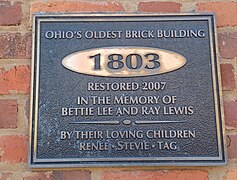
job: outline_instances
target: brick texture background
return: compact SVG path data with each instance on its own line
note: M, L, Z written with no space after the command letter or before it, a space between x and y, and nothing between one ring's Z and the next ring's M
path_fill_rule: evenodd
M3 180L37 180L41 179L76 180L156 180L190 180L237 180L237 73L237 2L233 0L126 0L44 0L40 1L34 0L0 0L0 179ZM60 170L34 172L27 168L29 109L30 67L31 61L31 25L32 14L38 12L129 12L127 13L135 12L180 13L195 12L213 12L216 14L218 43L219 50L218 57L222 81L223 93L222 91L225 120L226 142L228 158L228 165L221 167L140 167L108 168L90 168L64 171Z

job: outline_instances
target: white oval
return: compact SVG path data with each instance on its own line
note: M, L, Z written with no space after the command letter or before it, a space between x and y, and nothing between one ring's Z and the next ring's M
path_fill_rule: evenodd
M185 57L177 53L163 49L144 47L124 46L122 47L105 47L96 49L92 49L81 51L76 52L69 55L65 57L62 61L63 66L70 70L80 73L85 74L97 76L118 77L128 77L145 76L159 74L167 73L178 69L184 66L187 62ZM142 66L138 69L129 69L126 65L122 68L118 70L108 68L108 56L112 54L121 54L123 57L123 63L125 64L126 57L130 54L139 54L142 58ZM146 69L145 66L151 64L150 59L145 57L145 55L150 53L154 53L159 55L159 59L160 67L156 69ZM97 54L100 54L100 62L101 68L95 70L95 60L89 57Z

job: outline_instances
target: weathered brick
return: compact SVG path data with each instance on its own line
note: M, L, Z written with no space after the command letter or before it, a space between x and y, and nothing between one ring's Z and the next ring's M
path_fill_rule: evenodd
M16 25L20 24L23 14L22 16L22 3L20 2L13 2L13 3L6 1L0 1L0 25Z
M225 121L226 125L230 127L237 128L237 100L227 100L229 101L224 101L224 109Z
M54 2L46 3L38 2L35 2L31 3L31 15L35 13L36 12L109 12L124 11L124 9L122 5L118 3L112 2Z
M23 35L22 35L19 33L3 33L5 34L0 34L0 59L5 59L9 58L14 59L29 59L31 56L31 35L30 33Z
M223 90L234 90L235 88L235 81L234 68L232 64L222 64L220 65L221 69L221 77Z
M0 179L3 180L9 180L11 175L13 174L11 173L0 173Z
M55 171L54 174L55 179L63 179L78 180L78 179L83 180L91 180L91 172L89 171Z
M40 172L38 173L25 173L23 176L23 180L52 180L54 179L53 174L49 172L49 173Z
M18 65L20 66L15 66L12 68L8 70L4 69L5 68L0 68L0 94L8 94L12 92L10 91L16 91L19 93L29 93L30 83L30 71L29 66L25 65Z
M219 33L218 36L219 46L219 50L221 57L228 59L232 59L236 57L237 57L237 33L235 32L228 32L224 33Z
M197 5L197 11L206 12L215 12L216 14L217 22L217 26L221 27L226 26L236 26L237 24L237 15L236 11L237 7L237 2L199 2L195 5Z
M165 180L169 180L173 179L182 180L188 179L197 180L208 180L208 173L207 171L193 170L185 170L181 171L175 170L171 170L169 171L116 171L104 172L102 176L102 180L109 180L113 179L120 180L161 180L159 179Z
M231 159L237 158L237 135L228 135L227 138L227 144L228 158Z
M10 100L0 99L0 128L16 128L17 126L17 113L18 109L17 104L17 100Z
M181 7L182 5L178 3L172 2L140 2L138 5L138 11L145 12L159 12L163 13L174 12L180 12Z
M223 178L223 180L236 180L237 178L237 166L236 169L232 169L227 171L227 173Z
M6 163L11 164L15 164L23 162L25 163L27 160L28 139L28 137L26 136L1 136L0 139L0 161Z

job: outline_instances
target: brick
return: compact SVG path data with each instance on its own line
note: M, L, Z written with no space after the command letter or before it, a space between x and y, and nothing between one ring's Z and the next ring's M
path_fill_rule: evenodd
M158 180L162 179L163 180L169 180L173 179L182 180L190 179L195 180L208 180L208 173L207 171L193 170L186 170L180 171L176 170L172 170L170 171L116 171L104 172L102 176L102 180L109 180L113 179L120 180Z
M236 57L237 57L237 34L236 32L230 33L232 32L228 32L224 33L219 33L218 36L219 46L219 50L221 57L228 59L232 59Z
M236 26L237 24L237 15L236 11L237 7L237 2L199 2L195 5L197 6L197 11L204 12L216 12L217 24L218 27L231 26Z
M22 163L22 162L26 163L27 159L28 145L28 137L26 136L1 136L0 139L0 161L5 163L12 164Z
M224 177L223 180L236 180L237 178L237 166L236 169L232 169L227 171L227 173Z
M182 5L178 3L172 2L140 2L138 5L138 11L143 12L158 12L163 13L180 12L180 10Z
M230 127L237 128L237 100L231 100L233 101L227 100L229 101L224 101L224 110L225 120L225 124Z
M5 34L0 34L0 59L9 59L7 58L16 59L30 59L31 57L31 34L29 33L22 35L19 33L3 33Z
M237 148L237 135L228 135L227 138L227 146L228 158L231 159L236 159L237 157L237 150L236 152Z
M36 12L109 12L124 11L124 9L122 5L118 3L112 2L54 2L46 3L38 2L35 2L31 3L31 15L35 13Z
M20 2L15 2L13 3L5 1L0 1L0 15L1 13L0 20L0 26L7 25L16 25L20 24L23 15L22 12L22 3Z
M223 90L228 90L226 91L234 90L235 88L235 81L234 68L232 64L221 64L220 66L221 70L221 74L222 86Z
M55 179L63 179L78 180L78 179L83 180L91 180L91 172L89 171L55 171L54 174Z
M5 68L0 68L0 94L10 94L12 90L13 91L17 91L19 93L29 93L30 85L30 71L29 66L25 65L18 65L20 66L15 66L8 70L4 69Z
M16 128L17 126L17 113L18 111L17 100L10 100L0 99L0 128Z
M25 116L27 117L28 121L27 123L29 124L30 108L30 99L27 99L26 103L25 104Z
M0 173L0 179L3 180L9 180L11 175L13 174L11 173Z
M28 174L30 173L25 173L23 176L23 180L53 180L54 178L52 174L53 173L47 173L42 172L38 173L32 173Z

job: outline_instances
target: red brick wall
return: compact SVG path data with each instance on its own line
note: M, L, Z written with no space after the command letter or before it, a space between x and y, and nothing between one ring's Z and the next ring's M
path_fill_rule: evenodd
M152 1L146 0L117 0L113 1L107 0L86 0L82 1L68 0L44 0L40 1L22 0L0 0L0 180L12 179L39 180L37 179L102 180L131 180L177 180L236 180L237 178L237 2L233 0L167 0L156 0ZM217 18L219 49L219 61L221 65L221 74L223 91L224 109L228 150L228 165L221 167L160 167L94 168L90 168L66 171L48 171L34 172L27 168L27 160L28 138L30 71L31 55L31 18L33 13L38 12L120 12L160 12L164 13L177 12L215 12Z

